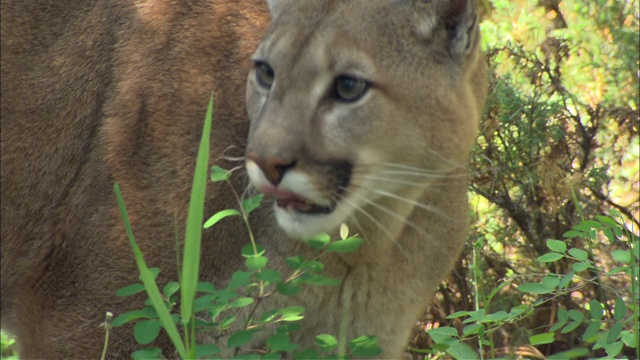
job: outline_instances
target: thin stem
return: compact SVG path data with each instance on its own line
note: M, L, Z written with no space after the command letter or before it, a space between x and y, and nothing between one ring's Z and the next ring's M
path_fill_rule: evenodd
M242 205L242 201L229 180L228 178L226 181L230 187L233 194L239 206L242 217L248 232L251 244L255 255L259 254L258 253L257 244L253 233L249 223L248 216L244 209ZM265 289L264 281L260 280L259 283L259 297L262 297L264 293L264 287ZM259 272L261 270L256 270Z
M479 299L478 277L477 272L478 274L478 261L477 256L476 246L473 246L473 269L472 273L474 286L474 305L475 311L480 310ZM480 355L480 360L484 360L484 354L482 340L480 336L478 336L478 347ZM485 326L478 322L476 323L480 325Z
M100 360L104 360L106 357L106 355L108 347L109 338L109 334L111 327L110 322L114 315L110 312L106 312L105 316L105 320L102 324L102 325L105 329L105 339L101 356Z

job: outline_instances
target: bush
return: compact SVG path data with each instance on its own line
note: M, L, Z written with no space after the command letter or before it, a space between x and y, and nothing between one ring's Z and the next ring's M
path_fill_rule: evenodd
M638 233L639 148L638 131L638 27L637 2L607 0L590 2L569 0L519 1L482 1L486 12L482 26L487 60L491 68L490 94L478 143L473 153L470 195L473 206L469 244L452 279L443 284L413 343L416 355L436 352L452 342L488 357L523 355L541 358L552 355L568 358L583 357L640 357L637 343L629 340L638 336ZM450 346L449 355L457 356Z

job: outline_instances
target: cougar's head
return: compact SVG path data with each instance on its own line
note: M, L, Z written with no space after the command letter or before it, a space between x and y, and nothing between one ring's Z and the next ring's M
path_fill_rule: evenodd
M252 185L260 191L275 198L275 213L280 226L292 236L305 238L334 229L351 217L355 217L355 222L375 220L368 209L383 207L396 214L415 206L423 192L435 181L442 183L453 173L464 171L469 151L475 137L481 105L484 101L484 85L476 74L484 71L480 60L476 19L472 1L443 1L376 0L358 1L274 0L268 2L273 16L270 30L252 58L254 65L248 79L247 106L251 125L246 157L246 166Z

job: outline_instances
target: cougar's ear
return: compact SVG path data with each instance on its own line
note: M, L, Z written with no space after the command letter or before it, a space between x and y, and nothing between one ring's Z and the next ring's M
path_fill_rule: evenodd
M452 56L467 54L472 50L477 40L479 31L476 10L476 0L412 0L416 18L416 29L419 35L425 37L429 36L437 26L443 26L447 31L449 43L449 51Z

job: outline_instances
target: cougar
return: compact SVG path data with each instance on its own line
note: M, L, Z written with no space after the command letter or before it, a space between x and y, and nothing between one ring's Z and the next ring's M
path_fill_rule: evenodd
M340 286L311 287L292 297L274 296L260 305L262 310L302 304L306 309L300 330L292 333L293 341L312 347L315 334L336 334L345 323L348 338L358 335L378 336L383 358L400 358L414 324L463 247L468 224L467 163L486 95L486 73L481 51L475 1L469 0L249 0L237 1L83 0L2 0L1 209L1 326L16 336L21 358L98 358L103 348L105 311L119 314L143 306L142 297L134 301L114 295L116 290L140 280L112 189L115 181L120 185L136 237L149 266L160 267L159 283L177 279L176 237L182 238L195 162L207 101L214 90L214 122L210 157L225 168L245 164L230 178L235 191L242 194L248 186L269 196L249 218L258 242L266 248L271 267L285 270L284 259L295 255L312 256L316 253L301 241L324 231L335 238L343 222L365 242L356 252L324 257L325 275L341 280ZM248 243L247 230L239 219L226 219L203 233L200 278L221 288L244 263L240 249ZM233 193L226 184L211 184L207 187L206 215L237 206ZM113 330L108 349L109 358L126 358L137 347L130 326ZM175 356L162 338L157 343L167 357ZM265 339L256 335L252 348Z

